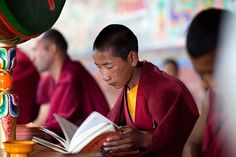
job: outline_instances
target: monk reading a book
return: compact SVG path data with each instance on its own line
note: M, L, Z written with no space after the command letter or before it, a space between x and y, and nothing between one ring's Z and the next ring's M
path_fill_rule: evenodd
M108 115L108 118L118 125L123 127L119 129L120 134L107 138L103 145L105 150L111 152L116 153L128 151L132 152L131 156L168 157L180 157L182 153L183 147L199 115L196 105L191 94L181 81L158 69L158 67L147 61L139 61L138 50L138 41L136 36L130 29L123 25L115 24L111 24L106 27L99 33L94 42L93 49L94 51L93 56L94 62L100 71L104 80L110 85L118 89L123 88L112 110Z

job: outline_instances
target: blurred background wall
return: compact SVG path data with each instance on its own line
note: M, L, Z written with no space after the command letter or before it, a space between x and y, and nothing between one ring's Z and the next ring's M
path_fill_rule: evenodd
M106 84L102 79L97 70L94 64L91 56L92 52L92 45L95 38L100 30L107 25L113 23L120 23L126 25L137 35L139 42L141 60L147 60L152 62L162 68L162 64L165 58L171 57L176 59L180 67L180 78L186 85L192 93L200 109L203 95L204 95L199 79L193 69L190 61L185 51L185 36L188 25L196 13L205 8L211 7L226 8L232 10L235 8L236 0L67 0L61 15L54 27L62 32L66 38L69 44L69 55L75 60L80 60L93 75L97 80L104 92L111 107L112 106L118 94L119 90L114 89ZM18 46L23 49L30 55L32 55L32 48L37 38Z

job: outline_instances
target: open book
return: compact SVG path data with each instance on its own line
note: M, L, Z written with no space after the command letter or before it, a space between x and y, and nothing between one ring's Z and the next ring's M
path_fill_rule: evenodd
M68 154L73 153L77 153L79 152L93 140L97 137L110 132L115 132L118 128L118 126L116 125L111 121L99 113L97 112L92 112L79 127L75 125L63 118L56 114L54 114L54 115L60 126L65 136L65 139L61 137L53 132L45 128L40 128L42 131L50 135L56 139L62 144L58 145L50 142L38 137L33 137L33 141L34 141L42 145L60 152Z

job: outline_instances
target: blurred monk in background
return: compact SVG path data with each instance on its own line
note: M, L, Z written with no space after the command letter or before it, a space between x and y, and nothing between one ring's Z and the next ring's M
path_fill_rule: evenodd
M57 133L61 134L60 128L56 120L53 115L55 113L77 125L80 125L89 114L93 111L97 111L106 116L109 111L109 107L107 102L100 88L94 79L86 69L82 65L80 62L76 62L71 60L67 53L67 42L61 33L54 29L52 29L43 34L42 38L38 41L35 47L34 58L34 62L37 68L40 73L47 71L49 75L47 76L46 81L42 81L39 87L40 93L47 93L43 103L47 104L41 105L40 112L38 118L34 121L34 125L45 125L49 129ZM40 116L45 118L43 120L39 120ZM46 103L49 99L49 104Z
M163 71L164 71L173 76L177 78L179 77L179 66L176 60L172 58L167 58L164 60L163 67Z
M197 15L193 20L190 25L187 34L187 40L186 42L187 50L195 69L202 79L206 90L209 90L205 98L201 114L196 123L192 132L185 145L183 153L183 157L235 157L235 153L233 156L229 148L229 139L231 138L227 132L229 128L226 117L224 104L222 104L219 96L220 91L218 91L215 85L215 80L214 76L217 54L218 49L219 51L220 39L219 39L222 26L224 21L228 16L232 16L232 13L226 10L212 8L210 9L204 10Z

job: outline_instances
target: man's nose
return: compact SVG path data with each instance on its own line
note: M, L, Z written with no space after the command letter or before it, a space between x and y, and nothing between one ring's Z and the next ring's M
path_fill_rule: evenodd
M108 75L110 74L105 70L102 72L103 78L104 81L108 81L112 78Z

